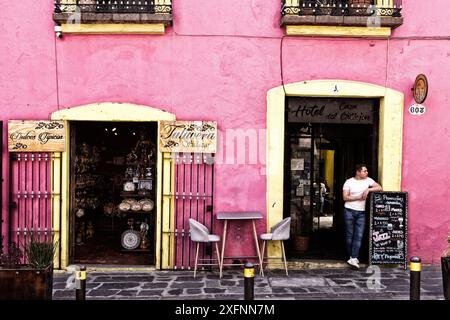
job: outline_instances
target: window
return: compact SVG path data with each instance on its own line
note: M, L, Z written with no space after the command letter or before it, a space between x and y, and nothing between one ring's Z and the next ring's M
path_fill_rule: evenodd
M110 30L114 30L113 25L122 24L136 24L129 30L143 30L146 25L161 25L164 31L164 26L168 26L172 25L172 5L171 0L56 0L53 18L55 22L62 26L63 30L83 30L83 25L90 25L90 30L96 29L95 26L100 27L100 25L110 25ZM125 28L119 26L116 29L124 30Z
M403 23L403 19L401 15L402 5L402 0L284 0L282 3L282 11L281 26L286 27L287 35L295 35L295 30L313 30L310 26L320 26L316 30L325 30L325 35L329 35L324 27L329 26L333 27L337 35L350 35L345 33L346 28L352 27L352 33L361 28L362 34L370 28L374 35L379 34L390 34L391 29L399 26ZM336 32L336 27L342 27L343 34ZM379 28L381 32L373 32L374 28Z

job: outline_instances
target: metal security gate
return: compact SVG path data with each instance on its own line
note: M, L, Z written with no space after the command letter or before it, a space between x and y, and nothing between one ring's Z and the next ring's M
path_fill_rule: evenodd
M173 257L173 263L169 266L174 269L188 270L194 267L195 253L195 244L190 240L189 229L189 218L192 218L207 226L211 233L214 233L213 212L214 172L214 157L210 154L188 153L174 153L169 156L174 167L172 171L174 182L173 206L170 216L170 224L172 227L170 231L170 237L173 237L170 242L174 252L168 254ZM204 245L199 253L199 263L212 263L212 258L217 258L214 251L210 245Z
M52 225L52 207L51 174L53 155L52 153L10 153L9 170L9 204L8 227L8 245L14 243L23 250L23 246L29 241L32 234L42 240L51 240L53 232Z

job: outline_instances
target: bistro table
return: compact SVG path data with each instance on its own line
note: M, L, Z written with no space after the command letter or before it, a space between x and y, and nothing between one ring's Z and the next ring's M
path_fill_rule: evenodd
M258 238L255 224L255 220L263 218L261 212L217 212L217 220L224 220L223 239L222 243L221 258L221 266L223 267L224 252L225 248L226 238L227 232L228 220L252 220L254 238L257 252L257 255L259 262L260 269L263 276L264 276L262 269L261 253L260 252ZM227 257L230 258L232 257Z

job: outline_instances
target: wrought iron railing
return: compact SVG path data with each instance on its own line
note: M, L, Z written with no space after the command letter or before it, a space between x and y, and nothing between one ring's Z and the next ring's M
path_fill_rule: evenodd
M282 15L292 15L309 16L320 15L343 16L371 16L376 14L382 16L400 17L402 8L402 0L302 0L292 1L284 0L282 4Z
M158 13L163 13L172 14L172 4L156 4L157 1L153 0L55 0L55 13L73 12L88 13L122 13L126 14L145 13L153 14Z

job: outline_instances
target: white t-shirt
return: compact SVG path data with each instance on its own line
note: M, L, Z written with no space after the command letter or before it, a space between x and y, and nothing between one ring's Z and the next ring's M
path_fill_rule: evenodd
M365 190L372 186L376 182L370 178L362 179L358 180L353 177L346 180L343 186L344 191L350 190L350 196L358 196L362 195ZM346 201L344 206L347 208L359 211L365 211L365 199L360 201Z

